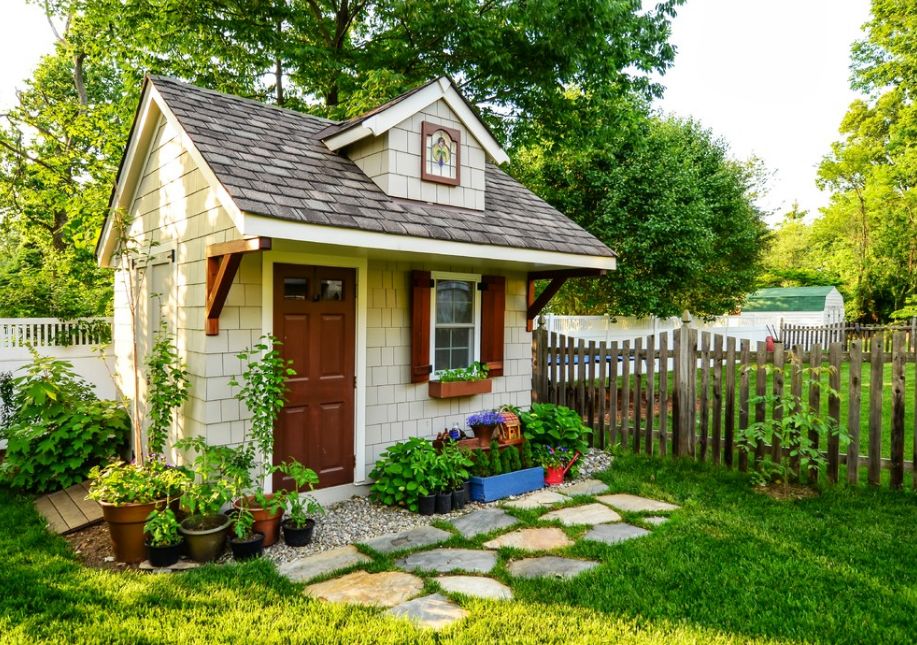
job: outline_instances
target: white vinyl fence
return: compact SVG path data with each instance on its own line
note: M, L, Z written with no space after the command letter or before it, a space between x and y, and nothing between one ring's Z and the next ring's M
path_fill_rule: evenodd
M543 317L543 328L550 332L587 340L612 342L642 337L654 336L658 342L661 332L668 332L670 338L672 332L681 327L681 319L677 317L666 318L648 317L644 318L600 316L575 316L547 314ZM691 324L692 328L738 339L748 339L753 343L767 340L767 336L775 336L779 335L781 319L778 312L776 316L772 314L733 316L723 316L708 322L693 320Z
M112 321L108 318L99 318L64 321L52 318L0 318L0 372L12 372L14 376L22 373L20 369L32 361L30 346L41 355L71 361L76 373L94 386L97 395L104 399L115 399L116 391L112 376L113 358L110 342ZM100 354L98 346L104 347Z

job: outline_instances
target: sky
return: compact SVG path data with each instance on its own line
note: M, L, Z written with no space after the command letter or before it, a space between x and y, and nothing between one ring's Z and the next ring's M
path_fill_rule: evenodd
M855 95L849 88L849 55L851 42L861 37L861 27L869 18L869 0L687 0L673 23L671 41L678 50L673 68L660 80L667 89L656 107L668 113L695 118L728 142L735 158L759 157L773 174L767 195L758 205L776 214L776 219L796 201L813 216L829 199L815 187L816 167L837 136L838 125ZM0 111L15 102L15 90L28 77L42 55L52 50L54 37L40 8L23 0L0 0ZM644 0L649 6L656 0Z

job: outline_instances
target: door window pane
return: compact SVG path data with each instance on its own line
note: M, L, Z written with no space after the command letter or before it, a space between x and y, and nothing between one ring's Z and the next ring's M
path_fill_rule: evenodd
M288 277L284 278L283 289L283 298L289 300L306 300L308 296L308 278Z
M335 280L323 279L320 284L320 296L321 300L329 300L340 301L343 297L343 280Z

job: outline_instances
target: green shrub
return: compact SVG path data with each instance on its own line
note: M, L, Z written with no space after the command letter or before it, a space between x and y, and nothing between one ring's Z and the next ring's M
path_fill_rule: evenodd
M490 465L491 475L498 475L503 474L503 469L500 457L500 453L498 441L495 438L490 445Z
M535 463L532 451L532 445L530 441L524 441L522 445L522 451L521 460L523 468L530 468L534 467Z
M501 455L501 468L504 473L509 473L514 471L512 455L514 448L510 446L503 448Z
M535 444L557 448L565 448L569 450L585 453L589 447L588 436L592 433L591 429L584 425L581 417L576 411L566 407L553 404L542 404L534 403L530 412L519 412L525 439Z
M64 488L84 481L93 467L109 462L125 449L130 430L130 419L123 407L116 402L97 399L90 385L74 373L70 362L40 356L32 349L33 359L23 376L13 379L13 414L6 432L8 444L6 458L0 469L0 478L13 488L34 492L47 492Z
M370 478L375 480L371 487L370 494L372 498L386 505L406 507L415 512L417 511L417 497L430 494L433 490L435 471L438 454L430 442L421 438L415 437L406 441L389 447L383 454L370 474Z
M480 448L477 448L473 455L473 463L474 461L473 471L474 475L480 477L485 477L490 476L490 463L488 455Z

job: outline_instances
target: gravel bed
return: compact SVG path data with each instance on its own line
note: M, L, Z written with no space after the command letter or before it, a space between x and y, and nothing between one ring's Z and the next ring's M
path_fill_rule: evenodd
M383 535L407 530L418 526L431 524L435 520L449 520L491 505L477 502L469 502L464 509L444 515L423 516L402 508L390 507L374 503L368 497L356 496L348 500L329 506L325 514L318 519L312 544L302 547L294 548L284 545L281 539L277 544L265 549L265 556L277 563L287 562L314 553L362 541ZM591 448L582 458L577 480L566 483L569 485L610 467L612 462L611 453Z

